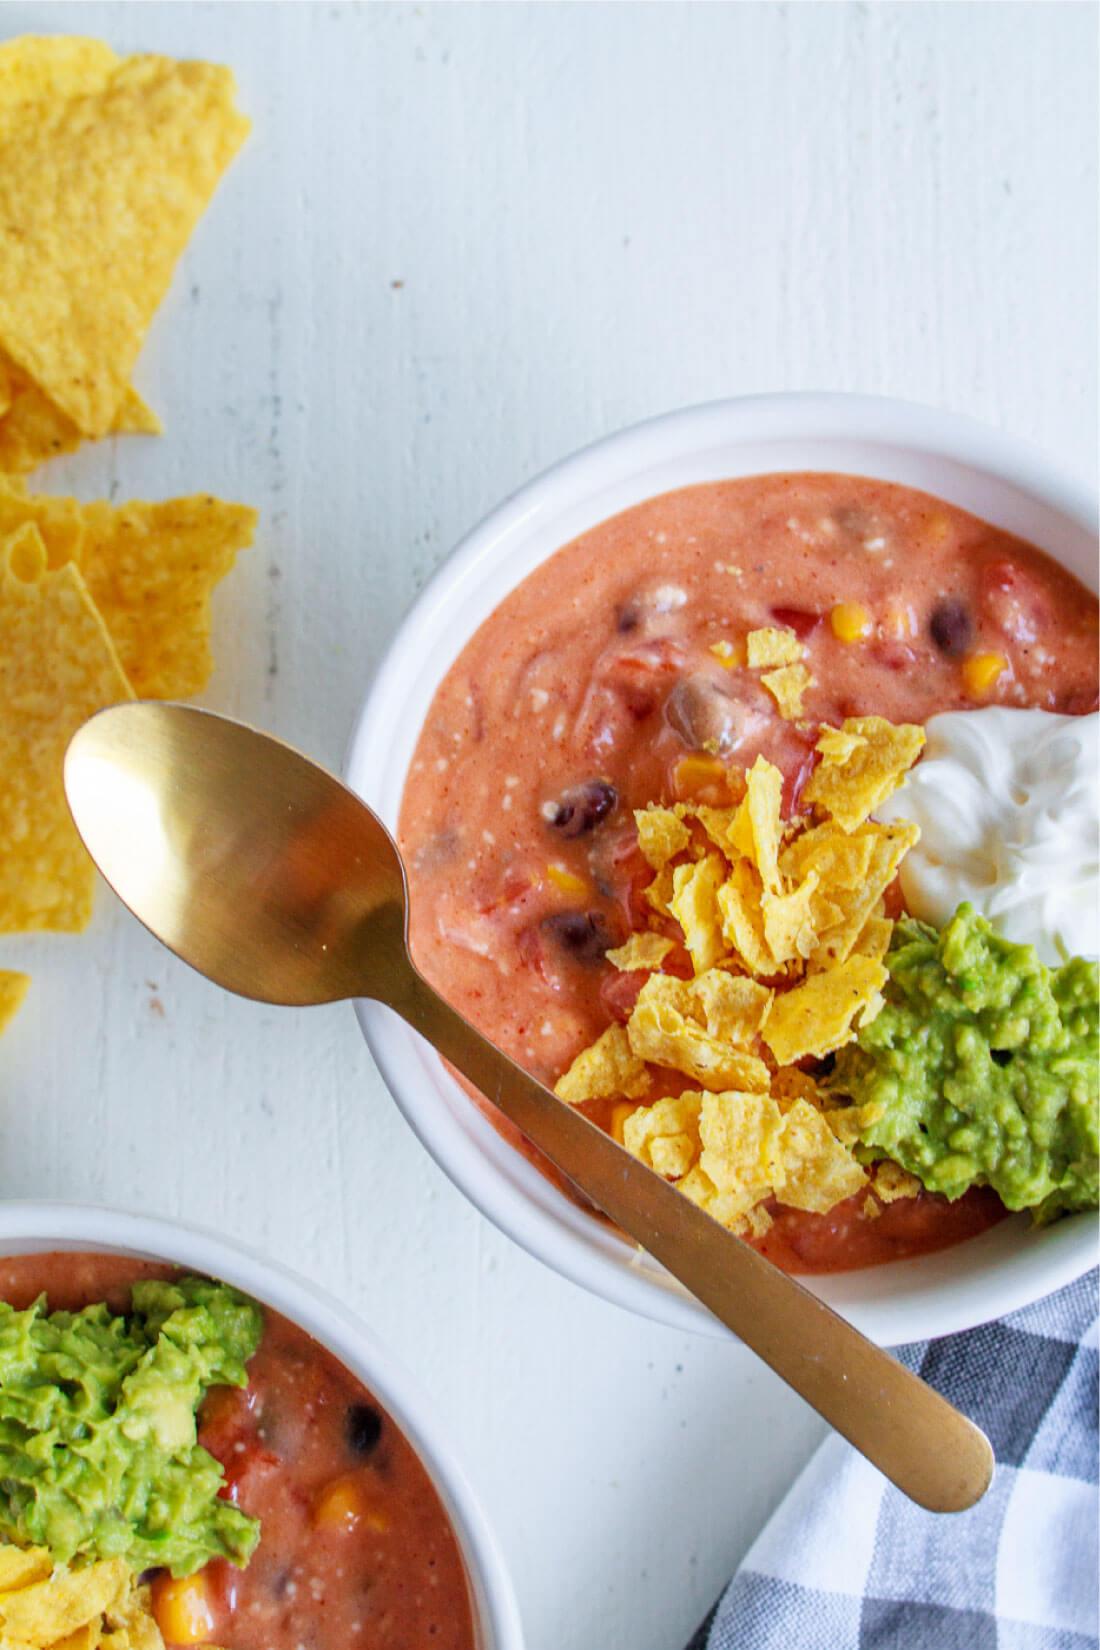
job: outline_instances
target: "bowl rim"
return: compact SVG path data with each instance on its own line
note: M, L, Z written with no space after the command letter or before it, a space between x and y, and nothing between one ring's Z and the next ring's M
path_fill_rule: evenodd
M461 1550L479 1650L523 1650L522 1627L511 1580L495 1537L465 1476L430 1416L430 1404L407 1369L359 1318L327 1291L246 1244L192 1223L97 1205L48 1200L13 1200L0 1203L0 1257L71 1250L159 1260L190 1268L238 1288L294 1322L328 1350L368 1387L410 1442L436 1490Z
M462 536L412 602L390 639L367 686L347 744L341 772L348 786L377 806L372 787L385 760L386 706L405 702L412 661L431 656L431 633L445 623L459 592L472 586L521 534L530 534L563 500L580 498L656 463L672 462L713 448L802 441L856 444L924 456L978 472L1063 517L1091 538L1097 536L1097 503L1089 487L1021 439L960 414L890 397L795 391L723 399L668 412L600 438L545 469L512 493ZM669 1327L726 1336L730 1333L672 1280L634 1261L620 1239L615 1256L592 1235L596 1222L576 1210L560 1192L541 1196L528 1177L525 1190L505 1171L488 1135L500 1140L486 1119L465 1118L461 1126L440 1097L423 1105L421 1095L448 1078L431 1050L410 1058L411 1033L383 1006L360 999L354 1005L363 1033L388 1089L420 1141L451 1180L485 1216L532 1254L591 1292ZM929 1279L919 1302L840 1303L828 1274L806 1281L875 1340L886 1346L956 1332L1031 1303L1082 1274L1095 1260L1094 1218L1084 1213L1045 1230L1043 1248L1018 1250L989 1301L987 1283L957 1275L946 1257L959 1255L959 1246L892 1267L921 1267ZM996 1248L996 1228L968 1243L971 1254Z

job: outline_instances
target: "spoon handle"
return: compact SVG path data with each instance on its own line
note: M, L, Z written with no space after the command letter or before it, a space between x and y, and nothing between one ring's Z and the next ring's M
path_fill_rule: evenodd
M990 1484L994 1462L989 1441L981 1431L933 1389L865 1337L802 1286L733 1235L578 1112L533 1079L448 1005L410 965L409 973L387 997L390 1004L490 1100L587 1196L691 1291L701 1302L910 1498L930 1511L962 1511L978 1501Z

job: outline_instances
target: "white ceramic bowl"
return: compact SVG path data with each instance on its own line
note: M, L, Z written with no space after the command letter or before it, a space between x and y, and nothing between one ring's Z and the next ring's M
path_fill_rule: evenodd
M352 1315L313 1285L252 1252L205 1231L181 1224L101 1208L57 1203L12 1202L0 1204L0 1256L73 1250L116 1254L179 1265L228 1282L294 1322L324 1346L368 1388L412 1444L429 1475L455 1532L464 1561L477 1634L478 1650L523 1650L518 1608L500 1553L466 1482L428 1417L428 1402L416 1392L412 1379Z
M693 483L779 471L834 471L874 477L925 490L1039 545L1095 590L1097 582L1095 509L1090 495L1041 456L1002 433L934 409L875 398L811 394L786 394L731 400L669 414L605 439L558 464L515 494L463 539L410 608L377 671L351 737L344 776L392 829L396 824L405 777L434 691L468 639L502 598L537 565L584 530L645 499ZM549 1265L599 1295L672 1326L725 1334L720 1325L664 1271L570 1202L499 1136L418 1037L384 1007L361 1001L356 1008L369 1046L398 1105L436 1161L488 1218ZM872 1338L887 1345L955 1332L1028 1303L1082 1273L1096 1258L1095 1221L1081 1215L1036 1232L1021 1215L940 1254L812 1280L810 1286Z

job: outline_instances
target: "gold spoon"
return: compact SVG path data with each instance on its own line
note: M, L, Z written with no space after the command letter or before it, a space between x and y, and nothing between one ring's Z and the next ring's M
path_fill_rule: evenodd
M584 1193L671 1273L910 1498L932 1511L957 1511L973 1506L990 1484L994 1458L985 1434L933 1390L517 1066L445 1002L415 969L407 953L406 879L397 848L371 810L336 779L276 739L195 707L135 702L103 710L81 728L68 747L64 776L69 805L84 842L109 884L152 933L198 971L238 995L296 1006L367 996L394 1009L485 1095Z

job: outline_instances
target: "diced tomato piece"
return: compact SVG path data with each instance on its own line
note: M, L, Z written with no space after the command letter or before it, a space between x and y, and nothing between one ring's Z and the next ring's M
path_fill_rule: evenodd
M793 630L799 639L804 640L814 632L823 620L824 613L790 606L779 605L771 608L771 616L777 625Z
M601 1004L613 1020L624 1023L630 1018L640 990L650 975L645 969L622 972L614 970L601 982L599 994Z

